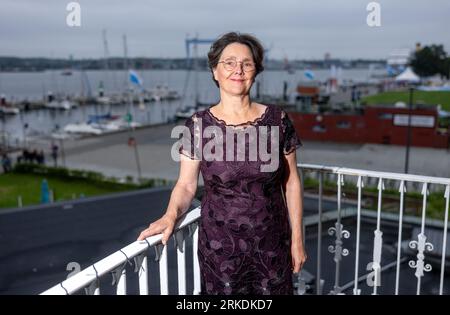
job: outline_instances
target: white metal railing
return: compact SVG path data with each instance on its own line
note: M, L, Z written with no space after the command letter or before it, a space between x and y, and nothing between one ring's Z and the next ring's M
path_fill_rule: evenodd
M343 294L343 291L353 287L353 294L362 294L358 284L369 276L361 275L359 269L362 216L376 218L376 227L374 231L371 270L374 276L373 294L377 294L382 271L396 267L395 294L399 294L400 274L400 265L409 259L402 257L403 222L418 222L421 228L416 240L409 241L409 248L417 250L417 259L409 261L409 265L417 278L417 294L421 293L421 281L424 274L432 269L425 261L427 253L434 248L432 243L428 242L425 233L428 188L431 184L443 186L445 202L445 219L443 223L435 225L443 229L441 269L439 288L439 294L443 294L446 253L450 191L450 179L434 177L414 175L307 164L297 164L301 172L316 172L319 181L318 202L318 216L305 217L304 224L308 226L317 225L318 234L317 241L317 266L315 278L316 294L322 294L323 283L322 274L322 225L324 221L335 222L333 227L329 228L328 234L335 237L334 244L328 246L328 250L332 254L335 266L334 285L329 294ZM40 294L73 294L85 288L86 294L100 294L99 279L107 274L112 273L114 282L117 286L117 294L127 294L127 275L124 267L133 258L139 278L139 292L144 295L149 294L147 251L151 247L155 248L159 262L160 294L168 294L167 246L161 245L161 234L140 242L137 241L92 265L70 278ZM187 294L186 283L186 237L192 237L193 245L193 261L194 287L193 294L200 294L200 274L197 255L198 231L196 227L200 216L200 208L198 207L182 217L177 223L174 234L177 251L178 285L178 294ZM383 232L380 225L381 219L393 215L381 213L384 185L387 180L397 181L400 195L398 216L394 217L398 223L397 260L381 266L381 258L383 239ZM341 285L341 261L350 253L345 244L351 235L344 227L341 219L356 216L355 260L354 281ZM404 218L404 202L407 183L421 183L423 197L421 218ZM336 176L337 194L337 211L323 213L324 174ZM376 213L362 209L362 195L364 184L369 178L376 179L378 183L377 209ZM357 194L356 209L342 209L342 187L346 180L356 182ZM304 288L299 288L298 292L304 292Z
M119 296L127 293L127 275L125 267L133 258L135 265L135 271L138 272L139 282L139 293L143 295L149 294L148 281L148 264L147 257L148 249L155 248L159 262L160 294L165 295L169 294L168 285L167 246L161 244L162 234L152 236L143 241L136 241L85 269L57 285L41 293L43 295L59 295L74 294L85 288L86 294L92 294L96 295L100 294L99 282L100 278L112 272L113 280L113 284L117 284L116 291ZM175 227L174 232L177 250L178 268L178 294L186 294L186 237L193 237L193 245L194 285L193 294L200 294L200 273L198 272L197 245L198 233L197 222L200 217L200 207L197 207L180 218Z
M341 189L344 184L344 176L356 183L358 192L357 197L355 260L354 280L352 282L353 294L361 294L357 284L368 276L359 276L360 243L362 204L362 191L364 187L364 179L375 178L378 182L377 188L378 192L376 223L373 240L373 255L371 266L374 276L373 294L377 294L377 289L380 283L381 272L385 269L392 266L396 266L395 294L399 294L400 272L400 264L405 261L405 257L401 257L404 208L404 202L407 183L418 183L422 185L421 193L423 197L420 224L420 232L415 240L409 241L409 248L417 250L417 260L410 260L408 264L415 272L417 279L417 286L416 293L421 294L421 282L424 272L429 272L432 268L430 264L425 263L426 254L434 249L434 245L427 241L427 235L425 234L428 188L430 184L439 185L443 188L445 201L444 220L442 227L442 243L441 266L439 288L439 294L443 294L443 290L446 256L450 191L450 178L444 178L375 171L307 164L297 164L301 171L309 171L316 172L319 180L318 229L318 249L322 248L322 242L321 238L323 215L322 207L323 185L323 177L324 173L333 174L337 177L337 217L335 225L328 230L329 234L335 236L335 244L328 247L329 251L334 254L335 268L335 282L331 294L342 294L343 290L351 286L347 284L341 287L340 280L341 260L350 253L344 246L344 241L350 237L350 233L345 229L341 222L341 199L342 193ZM385 180L397 180L400 196L398 222L397 257L396 262L390 266L381 266L381 257L383 241L383 233L380 226L381 216L381 207ZM316 288L317 294L321 294L321 270L322 258L319 249L317 255Z

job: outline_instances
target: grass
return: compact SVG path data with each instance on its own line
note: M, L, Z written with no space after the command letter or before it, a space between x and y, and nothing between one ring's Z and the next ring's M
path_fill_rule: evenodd
M427 196L426 217L441 220L445 220L445 204L444 191L439 192L432 192ZM413 215L420 217L422 213L422 206L423 196L417 192L407 192L405 195L405 214ZM382 210L384 211L398 213L399 207L400 194L397 189L388 189L387 186L382 195L383 200L382 205ZM364 187L362 191L362 199L369 199L373 201L369 205L369 210L377 210L376 198L378 194L378 189L375 187ZM357 200L357 186L347 181L343 187L342 185L342 193L345 194L346 198ZM304 178L304 188L318 191L319 181L309 177ZM336 182L324 181L324 194L328 192L331 193L336 194Z
M430 104L434 105L441 104L443 110L450 111L450 92L446 91L419 91L415 90L413 96L413 104ZM366 97L361 100L368 105L372 105L393 104L400 101L409 104L409 91L398 91L394 92L386 92Z
M41 184L44 178L48 180L49 189L53 191L54 201L72 200L74 196L78 198L81 196L97 196L115 192L128 191L137 188L129 185L110 183L101 183L83 179L62 179L55 177L44 175L34 174L9 173L0 175L0 208L8 208L17 207L18 203L18 196L22 197L22 206L41 204Z

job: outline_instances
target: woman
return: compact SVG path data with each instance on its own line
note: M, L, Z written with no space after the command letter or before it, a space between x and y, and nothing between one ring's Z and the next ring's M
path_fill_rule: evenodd
M260 104L251 101L250 90L257 74L263 71L263 48L257 39L250 35L231 32L224 35L213 43L208 54L209 64L215 84L220 88L220 103L194 114L186 122L191 139L180 147L180 175L171 195L166 214L143 231L137 239L142 240L152 235L163 233L162 242L166 243L173 231L177 218L188 209L196 192L198 175L201 170L204 181L205 192L202 201L199 234L198 255L201 274L201 289L203 294L293 294L292 273L299 272L306 259L302 233L302 212L301 185L296 165L296 149L301 143L286 113L277 106ZM228 138L229 134L251 131L248 138L244 136L245 160L237 158L238 152L225 156L223 148L212 150L213 155L219 152L223 159L198 158L198 154L209 139L194 137L203 135L205 128L212 126L228 135L218 138L240 146L235 137ZM261 152L256 158L250 159L250 150L258 141L260 151L264 142L269 145L263 135L267 135L269 129L271 153L276 152L274 167L261 170L264 163ZM224 141L228 151L231 144Z

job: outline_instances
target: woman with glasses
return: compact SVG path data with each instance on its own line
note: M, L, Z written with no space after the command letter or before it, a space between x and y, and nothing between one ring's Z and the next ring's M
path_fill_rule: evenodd
M220 102L191 116L185 123L189 135L180 148L180 171L178 180L173 190L165 215L142 231L138 239L142 240L154 234L162 233L164 245L172 233L177 219L188 209L195 195L200 171L204 180L204 195L202 199L199 228L198 254L200 269L202 294L293 294L292 274L300 271L306 259L302 231L302 206L301 185L296 165L296 149L301 143L287 114L279 106L252 102L250 95L250 90L258 74L263 71L264 50L260 42L251 35L232 32L222 36L213 43L208 54L208 60L213 80L220 91ZM222 140L209 152L207 143L213 139ZM270 162L262 152L252 152L270 147ZM206 137L204 132L208 128L215 131L214 137ZM273 167L263 169L269 164Z

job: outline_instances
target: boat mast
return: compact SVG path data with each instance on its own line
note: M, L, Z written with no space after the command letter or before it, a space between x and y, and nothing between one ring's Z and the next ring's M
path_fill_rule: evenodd
M195 38L194 45L194 71L195 75L194 80L195 88L194 86L195 96L195 101L194 106L197 107L199 103L198 80L198 35L197 33Z
M108 71L109 69L109 62L108 64L109 53L108 44L106 36L106 29L103 29L102 32L103 43L104 49L104 70Z
M128 122L129 126L130 133L129 142L133 143L135 157L137 169L138 182L141 183L142 178L141 173L141 169L139 157L138 147L137 140L135 136L134 128L131 124L132 120L130 115L131 115L131 108L133 108L133 99L131 94L132 90L129 78L129 68L128 55L127 42L126 35L123 35L124 53L124 67L126 74L126 93L128 101L128 108L126 118Z
M124 60L125 80L125 84L124 84L126 91L125 93L128 104L127 105L127 115L131 113L132 102L131 87L128 76L129 76L129 70L130 70L128 58L127 38L125 34L123 36L124 56Z

